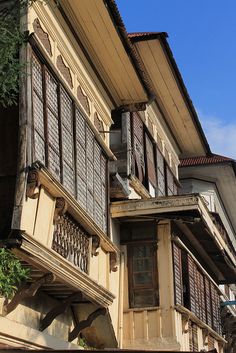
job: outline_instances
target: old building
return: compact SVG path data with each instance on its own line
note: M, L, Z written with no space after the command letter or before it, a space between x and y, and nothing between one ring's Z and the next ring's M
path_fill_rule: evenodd
M34 1L21 18L21 28L29 34L27 45L21 48L20 59L26 66L27 74L20 78L19 104L13 108L1 108L0 199L0 231L1 245L10 249L21 261L22 265L31 269L31 277L9 302L3 300L0 319L0 343L11 347L66 349L86 345L97 348L127 348L145 350L194 351L217 349L221 353L226 342L220 319L220 301L224 299L219 285L235 284L235 233L233 213L230 208L235 202L235 181L230 170L232 191L222 189L218 195L214 182L210 193L205 193L205 184L192 183L196 170L189 176L183 162L200 157L214 159L168 44L166 33L133 33L128 36L114 0L61 0L57 2L51 1ZM179 181L179 168L182 159L181 173L183 190ZM229 204L220 201L231 193ZM210 202L221 205L217 208L210 208ZM207 200L215 192L215 202Z

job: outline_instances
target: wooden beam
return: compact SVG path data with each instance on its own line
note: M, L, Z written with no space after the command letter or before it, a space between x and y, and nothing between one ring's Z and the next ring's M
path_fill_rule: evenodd
M30 284L26 284L18 290L12 299L9 303L4 304L3 309L3 316L5 316L14 310L23 299L34 297L38 290L43 284L52 282L56 279L52 273L48 273L34 282Z
M105 308L99 308L90 314L86 320L83 320L78 323L73 330L69 333L68 340L70 342L72 342L79 334L82 330L90 326L95 319L99 316L102 315L106 315L107 311L107 309Z
M39 328L40 331L42 331L46 329L58 315L63 314L70 304L77 299L81 299L82 298L82 294L81 292L78 292L74 293L69 296L57 305L51 310L47 313L45 317L41 320Z

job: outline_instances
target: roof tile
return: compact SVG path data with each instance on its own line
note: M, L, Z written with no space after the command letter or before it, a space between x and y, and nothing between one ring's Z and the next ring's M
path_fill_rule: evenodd
M185 158L181 159L180 167L192 166L201 165L205 165L221 163L227 162L234 161L234 159L227 157L215 154L212 154L208 156L204 156Z

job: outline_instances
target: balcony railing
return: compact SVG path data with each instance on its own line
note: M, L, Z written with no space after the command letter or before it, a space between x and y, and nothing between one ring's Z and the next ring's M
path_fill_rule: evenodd
M67 213L65 215L61 216L60 221L55 225L55 229L53 235L52 249L71 262L76 266L83 272L88 273L89 253L89 245L90 243L88 234L84 230L73 218L72 216Z

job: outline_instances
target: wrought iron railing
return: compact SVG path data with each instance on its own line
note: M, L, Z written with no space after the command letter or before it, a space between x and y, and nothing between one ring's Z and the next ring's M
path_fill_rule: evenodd
M82 272L88 273L89 253L89 245L90 243L88 234L84 230L74 218L67 213L65 215L61 216L59 221L55 226L54 232L53 236L52 249L78 267Z

